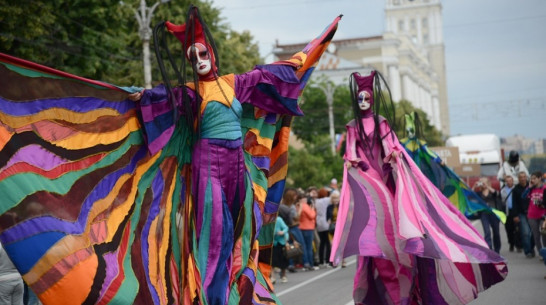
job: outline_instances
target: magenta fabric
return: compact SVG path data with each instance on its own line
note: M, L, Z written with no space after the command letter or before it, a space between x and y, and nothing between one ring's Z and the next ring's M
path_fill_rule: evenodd
M478 293L503 280L507 274L506 260L490 250L476 229L420 171L402 147L385 119L380 117L380 127L381 143L375 143L373 153L360 148L355 121L348 123L345 160L353 164L363 161L369 165L369 169L351 166L345 168L338 219L333 242L331 258L334 264L339 264L342 258L358 254L358 266L356 274L353 295L356 304L465 304L476 298ZM374 126L373 117L361 119L365 130L373 134Z

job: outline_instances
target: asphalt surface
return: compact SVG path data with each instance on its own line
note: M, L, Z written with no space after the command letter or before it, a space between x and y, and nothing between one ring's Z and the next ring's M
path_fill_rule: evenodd
M282 284L277 273L277 281L275 288L276 294L284 305L350 305L354 304L352 300L353 277L355 272L356 264L355 257L351 257L346 260L347 268L328 268L312 271L299 271L295 273L287 273L288 282ZM546 265L536 257L531 259L526 258L523 253L509 252L505 231L502 225L501 230L502 247L501 255L507 259L509 272L507 278L502 282L479 294L478 298L469 304L478 305L546 305ZM481 224L478 220L473 223L481 232Z

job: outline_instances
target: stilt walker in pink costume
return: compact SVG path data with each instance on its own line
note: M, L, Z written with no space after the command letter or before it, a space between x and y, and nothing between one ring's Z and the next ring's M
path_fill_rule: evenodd
M347 124L346 160L338 219L333 242L331 259L336 266L344 257L358 255L358 265L354 280L354 304L465 304L477 298L478 293L503 280L508 273L505 259L489 249L482 237L468 221L422 173L403 148L385 118L377 114L379 110L393 121L394 109L391 102L386 102L391 96L388 86L379 72L374 71L367 77L354 72L350 78L351 95L355 118ZM381 82L387 91L382 91Z

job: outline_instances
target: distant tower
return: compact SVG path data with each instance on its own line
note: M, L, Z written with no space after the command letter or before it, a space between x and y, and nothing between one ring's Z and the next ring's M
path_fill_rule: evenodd
M437 95L433 96L430 107L439 112L440 123L442 132L446 135L450 135L449 120L449 114L447 94L447 87L445 61L445 49L443 39L442 5L440 0L386 0L385 17L386 24L385 31L400 36L409 36L416 46L427 51L430 64L437 76L438 80L438 90ZM419 104L423 101L412 101Z

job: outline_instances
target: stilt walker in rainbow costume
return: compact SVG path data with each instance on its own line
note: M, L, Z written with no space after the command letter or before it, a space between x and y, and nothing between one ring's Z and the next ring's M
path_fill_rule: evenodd
M479 219L479 213L492 213L496 215L502 223L506 223L506 214L502 211L497 210L490 207L451 169L446 165L436 153L428 148L427 143L423 138L423 133L421 128L422 124L417 113L413 112L409 114L405 114L405 129L407 136L400 141L405 150L422 172L460 212L470 219Z
M0 240L31 289L46 304L278 304L269 280L269 260L278 205L283 191L287 168L287 151L291 117L302 114L298 106L298 100L316 64L335 33L340 16L302 50L286 61L260 66L245 74L220 76L218 57L213 40L196 7L191 6L185 24L162 23L153 30L158 59L165 83L149 90L137 91L79 77L0 53L0 197ZM167 31L175 35L182 44L182 70L170 59L179 84L173 86L162 59L167 45L162 38ZM191 71L192 81L187 81L186 71Z

